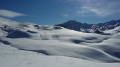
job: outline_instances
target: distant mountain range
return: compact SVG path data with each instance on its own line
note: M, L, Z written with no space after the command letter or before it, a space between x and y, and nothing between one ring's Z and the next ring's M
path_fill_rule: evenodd
M108 22L95 24L90 24L78 22L74 20L70 20L62 24L58 24L57 26L61 26L65 28L77 31L88 32L88 33L91 32L95 32L95 30L99 31L97 30L101 31L110 30L115 28L119 26L120 26L120 19L118 20L113 20Z

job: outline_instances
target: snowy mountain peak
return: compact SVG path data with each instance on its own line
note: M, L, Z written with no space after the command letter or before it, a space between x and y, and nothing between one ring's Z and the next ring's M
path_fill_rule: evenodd
M82 23L78 22L74 20L70 20L62 24L58 24L57 26L61 26L72 30L80 31L82 29L87 29L91 28L92 24Z
M119 26L120 26L120 20L114 20L107 22L103 23L99 23L92 26L91 28L97 28L104 31L106 30L110 30L115 28Z

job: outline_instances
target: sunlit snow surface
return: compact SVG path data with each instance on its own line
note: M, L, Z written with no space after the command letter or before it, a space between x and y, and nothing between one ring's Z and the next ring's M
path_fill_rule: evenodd
M92 33L84 33L66 29L61 27L51 26L45 25L47 26L42 26L29 23L17 23L17 22L2 18L0 18L0 67L39 67L37 66L46 67L97 67L103 67L101 66L108 67L119 67L120 65L120 34L119 32L114 34L113 35L113 31L111 35L103 35Z
M91 62L86 60L69 57L61 56L47 56L42 54L29 51L25 51L19 50L13 47L7 46L9 45L0 44L0 67L97 67L95 66L100 67L119 67L120 65L120 63L103 63Z

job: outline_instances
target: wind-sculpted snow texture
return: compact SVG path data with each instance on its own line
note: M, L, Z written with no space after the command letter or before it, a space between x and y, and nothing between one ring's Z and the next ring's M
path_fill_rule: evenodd
M0 49L0 62L6 62L1 58L5 56L6 60L8 59L9 60L12 58L14 58L13 62L15 62L15 58L17 58L19 57L19 61L15 63L23 63L22 60L27 64L38 64L38 62L36 63L31 63L37 59L39 59L36 61L39 61L43 60L43 58L38 58L41 57L47 58L44 60L51 59L49 60L54 61L56 60L50 60L55 58L50 56L62 56L58 58L62 58L57 62L62 61L63 61L64 57L63 56L66 56L65 59L65 63L68 59L70 62L70 63L73 62L74 64L72 65L77 65L80 63L76 62L74 62L77 61L82 62L82 61L86 63L88 62L88 66L86 64L82 67L88 67L90 63L91 64L94 62L100 62L115 63L115 62L119 63L120 61L120 33L118 32L114 33L114 28L113 30L105 31L111 33L111 35L103 35L92 33L85 33L67 29L64 28L59 26L53 26L45 25L43 26L30 23L20 23L10 20L4 18L0 18ZM75 58L73 59L76 61L73 61L71 61L70 58L69 59L67 57L71 57ZM47 55L51 57L39 56L41 54ZM109 64L111 65L107 67L115 67L113 63L113 65ZM28 58L24 58L27 57L27 53L29 56ZM103 65L104 67L104 64L100 64L101 67ZM116 67L120 67L118 65L118 63ZM81 67L79 66L74 66L75 67ZM7 55L9 54L10 56L8 57ZM2 48L5 48L3 51ZM2 67L5 67L4 64ZM31 67L29 66L24 66L27 67ZM12 66L10 67L14 67L16 66ZM73 67L73 66L69 66L69 67ZM26 59L26 61L23 60ZM47 63L49 62L47 61L46 61ZM1 65L0 63L0 67L1 67ZM95 64L98 65L100 65L99 64ZM107 66L106 63L105 66ZM117 29L119 30L118 27ZM8 51L11 50L10 52ZM36 58L34 59L31 58ZM30 62L27 61L32 61ZM91 66L92 67L95 65ZM38 54L39 52L40 54ZM20 56L18 56L19 54ZM12 63L11 61L10 63ZM81 62L80 64L82 64ZM46 67L48 67L47 65ZM31 55L32 54L34 55Z

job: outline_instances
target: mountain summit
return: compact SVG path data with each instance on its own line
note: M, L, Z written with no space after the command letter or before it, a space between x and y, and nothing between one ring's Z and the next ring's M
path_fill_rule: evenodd
M90 29L93 25L94 24L90 24L78 22L74 20L70 20L62 24L58 24L57 26L61 26L72 30L80 31L82 29Z

